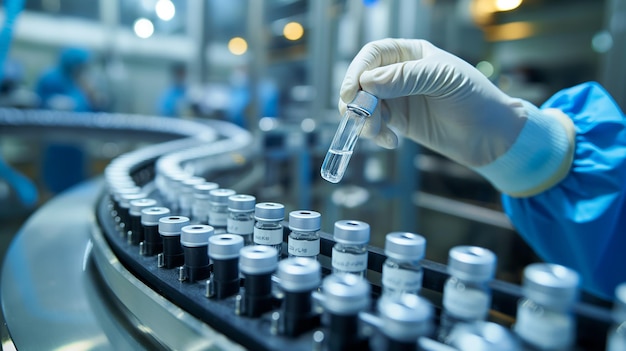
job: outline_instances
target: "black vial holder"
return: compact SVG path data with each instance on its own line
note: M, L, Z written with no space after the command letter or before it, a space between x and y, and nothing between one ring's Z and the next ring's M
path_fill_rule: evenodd
M168 269L178 267L184 265L184 253L182 247L180 243L180 235L175 235L173 236L162 236L163 246L163 267Z
M328 332L327 350L330 351L353 350L369 350L369 341L360 334L359 319L358 315L338 315L330 313L328 317Z
M222 299L235 295L239 292L240 282L239 277L238 258L226 259L217 259L213 258L213 273L212 277L213 291L213 298Z
M200 246L192 247L182 246L184 255L184 266L186 281L193 282L209 278L210 274L210 270L209 259L207 251L207 246Z
M158 231L158 225L143 225L144 241L144 248L146 256L153 256L163 252L163 240L160 235Z
M241 313L246 316L251 317L258 317L274 308L275 302L272 292L272 288L271 273L257 275L245 274L243 299L242 309Z
M319 326L321 320L320 315L313 312L312 305L312 299L310 290L305 292L285 292L282 304L280 319L281 317L280 330L281 334L291 337L296 337Z

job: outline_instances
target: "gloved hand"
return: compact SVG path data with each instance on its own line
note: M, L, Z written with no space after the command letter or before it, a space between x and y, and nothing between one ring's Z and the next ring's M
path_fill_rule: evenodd
M370 43L363 47L349 66L341 87L339 106L341 114L360 88L380 98L379 107L366 123L362 135L373 138L382 147L395 148L399 142L395 130L423 145L477 171L488 179L498 189L512 196L530 196L551 187L566 175L572 162L575 132L572 121L562 112L555 110L540 110L528 102L510 97L493 85L485 76L463 60L438 48L425 40L385 39Z

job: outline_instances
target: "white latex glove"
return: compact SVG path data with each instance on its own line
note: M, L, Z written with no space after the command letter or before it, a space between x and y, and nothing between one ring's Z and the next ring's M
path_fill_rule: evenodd
M415 141L456 161L473 169L487 178L497 189L514 196L530 196L545 190L560 181L567 173L572 162L575 132L572 122L563 112L556 110L541 110L526 101L509 97L492 84L485 76L463 60L438 48L425 40L386 39L366 44L349 66L341 87L339 106L341 114L360 88L378 97L380 106L364 127L363 136L372 137L380 145L387 148L396 148L398 137L390 126Z

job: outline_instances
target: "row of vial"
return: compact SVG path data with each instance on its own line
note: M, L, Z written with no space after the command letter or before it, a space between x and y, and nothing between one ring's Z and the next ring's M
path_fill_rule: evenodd
M276 203L255 203L254 196L237 194L232 189L219 189L216 183L197 182L188 188L194 188L193 201L183 195L178 203L178 212L192 216L171 216L168 208L156 207L157 201L133 191L115 193L114 211L130 244L140 245L141 254L158 256L159 266L167 268L180 267L180 279L192 282L207 279L207 296L221 298L232 296L239 291L239 269L246 278L243 297L238 298L240 311L249 316L257 316L274 308L271 279L281 255L283 233L284 205ZM369 284L359 284L351 277L364 278L367 268L367 247L370 236L369 224L358 221L339 221L335 223L332 257L333 274L328 278L335 288L323 287L324 295L316 295L328 311L343 314L349 309L356 321L364 318L381 329L386 344L394 349L412 348L420 336L432 336L432 307L419 296L422 278L421 260L424 256L426 241L422 236L410 233L392 233L387 235L385 246L386 259L382 273L382 295L378 302L379 315L374 317L361 314L369 304ZM547 264L533 264L525 269L523 290L525 297L519 304L514 330L522 345L500 330L499 345L490 340L490 349L569 350L575 342L575 322L572 311L578 292L578 274L565 267ZM434 336L440 341L464 350L462 334L482 334L485 328L503 328L485 322L491 303L489 284L495 273L496 257L491 251L477 247L454 247L449 254L448 270L450 277L445 284L440 325ZM293 258L298 257L311 259L280 261L284 268L276 274L284 295L282 312L277 314L277 331L286 335L296 335L314 325L315 315L308 295L320 287L319 264L315 260L320 251L320 214L314 211L293 211L289 215L288 255ZM607 350L623 350L626 338L625 326L620 326L626 319L626 287L622 286L616 304L616 327L612 329ZM334 350L344 349L345 343L364 342L358 333L334 333L352 327L342 316L340 326L330 317L328 345ZM342 284L350 287L347 298L332 297ZM433 347L437 344L424 344L422 348ZM357 292L362 295L360 299L352 294ZM170 200L170 206L177 207L175 202ZM243 247L253 243L261 246Z

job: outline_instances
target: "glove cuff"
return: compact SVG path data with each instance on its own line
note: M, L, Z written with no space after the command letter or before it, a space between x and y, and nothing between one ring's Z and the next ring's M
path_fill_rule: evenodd
M567 115L559 110L553 109L541 110L532 104L522 100L518 100L522 103L524 113L527 120L518 137L509 150L491 163L473 169L487 179L500 191L512 197L529 197L548 189L562 180L568 173L573 160L575 141L575 131L573 123Z

